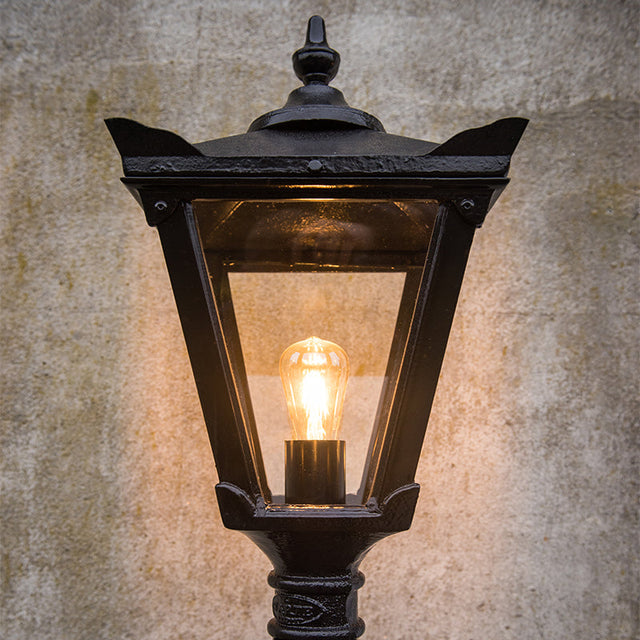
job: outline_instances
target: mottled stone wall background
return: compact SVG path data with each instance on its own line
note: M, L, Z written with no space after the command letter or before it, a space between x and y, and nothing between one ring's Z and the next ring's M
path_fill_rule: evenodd
M479 231L468 268L418 474L422 491L412 531L383 541L367 556L360 608L370 640L626 640L639 638L638 446L639 301L638 202L638 2L621 0L336 1L46 0L0 3L1 386L1 583L0 636L9 640L252 640L265 637L271 597L266 581L269 562L245 537L222 527L213 492L216 477L159 242L119 179L119 158L101 120L117 114L178 131L191 142L243 132L254 117L281 104L296 85L288 57L302 42L307 17L317 12L326 18L330 43L343 55L337 85L352 105L379 116L389 132L442 141L459 130L515 114L532 120L512 163L512 183Z

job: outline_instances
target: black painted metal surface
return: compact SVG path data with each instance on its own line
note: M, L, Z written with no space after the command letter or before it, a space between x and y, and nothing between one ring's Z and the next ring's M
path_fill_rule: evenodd
M440 144L387 134L376 117L348 106L341 93L327 84L336 75L340 57L327 43L323 20L317 16L310 20L305 45L294 54L294 69L305 85L292 92L286 105L255 120L246 134L191 144L175 134L116 117L106 122L122 157L126 185L145 211L148 223L158 228L220 481L216 488L224 525L244 532L269 556L275 568L268 580L276 591L269 631L276 639L315 638L355 639L361 635L365 625L357 616L357 590L364 580L357 567L369 548L379 539L410 527L419 489L413 481L473 235L506 184L510 158L528 121L511 117L481 128L465 131ZM314 253L306 258L306 269L352 270L356 269L403 270L407 276L395 336L357 504L302 506L274 502L267 482L242 358L228 277L229 263L258 270L298 268L290 258L288 225L300 225L299 203L326 202L341 206L340 221L348 227L356 222L370 229L374 243L354 262L340 262L339 253ZM393 217L396 203L416 203L414 214L427 235L419 241L407 234L408 249L388 251L392 238L402 238L402 225ZM270 235L260 237L259 250L232 252L245 244L252 225L271 216L281 225ZM226 240L209 221L224 214L250 223L229 226Z
M285 504L305 504L322 505L345 504L345 441L339 440L286 440L285 445Z

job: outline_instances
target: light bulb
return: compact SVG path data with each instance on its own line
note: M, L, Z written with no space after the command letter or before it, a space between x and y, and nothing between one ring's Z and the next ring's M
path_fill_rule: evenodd
M315 337L311 337L288 347L280 358L280 370L294 439L285 442L285 502L296 504L345 504L345 442L338 439L349 368L348 358L344 350L334 343Z
M337 440L341 425L342 411L349 369L349 362L345 351L337 344L315 337L311 337L305 340L292 344L283 353L280 360L280 373L284 389L294 440Z

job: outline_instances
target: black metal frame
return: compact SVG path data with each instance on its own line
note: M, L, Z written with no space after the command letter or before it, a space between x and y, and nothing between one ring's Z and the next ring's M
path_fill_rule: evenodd
M474 232L506 184L510 158L526 125L526 119L510 118L479 129L465 131L441 145L387 135L377 119L347 106L339 91L325 85L337 69L336 53L327 46L322 20L314 16L310 22L306 46L294 55L298 73L307 85L293 92L286 107L256 119L248 134L192 145L173 133L149 128L124 118L106 121L123 159L124 182L144 209L149 224L158 228L220 480L216 489L224 526L244 532L267 554L275 567L268 581L277 590L269 631L275 639L314 638L352 639L361 636L365 624L357 617L357 590L364 580L357 567L367 551L378 539L410 527L419 491L414 478L451 324ZM345 199L350 200L437 200L439 209L415 301L403 302L399 322L405 329L406 341L393 347L401 367L386 372L393 383L386 388L378 425L371 442L362 488L362 505L320 506L272 504L255 427L242 388L244 372L232 365L233 340L224 333L219 299L215 299L191 204L199 198L253 200Z

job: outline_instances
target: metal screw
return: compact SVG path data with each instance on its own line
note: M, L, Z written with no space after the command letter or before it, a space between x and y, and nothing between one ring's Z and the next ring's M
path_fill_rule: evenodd
M322 162L314 159L314 160L309 161L308 165L308 169L315 172L321 170L322 168Z
M167 203L161 200L156 202L154 206L157 212L164 212L168 207Z

